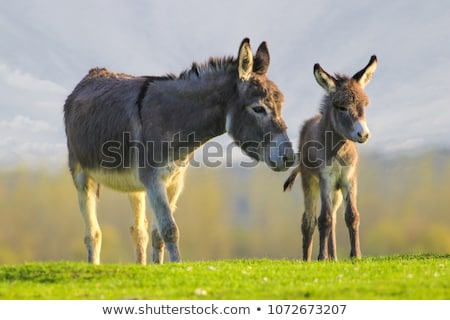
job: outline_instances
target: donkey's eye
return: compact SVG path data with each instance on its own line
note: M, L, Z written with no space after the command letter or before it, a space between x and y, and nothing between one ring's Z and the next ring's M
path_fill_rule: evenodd
M252 109L255 113L260 114L266 114L266 109L262 106L256 106L252 107Z
M342 112L346 112L348 109L345 107L339 106L335 106L336 109Z

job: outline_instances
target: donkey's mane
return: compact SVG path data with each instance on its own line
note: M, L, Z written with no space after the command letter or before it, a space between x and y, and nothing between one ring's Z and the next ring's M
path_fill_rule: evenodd
M226 72L237 67L237 60L231 56L224 57L212 57L205 62L201 63L193 62L191 67L181 72L178 77L175 74L171 73L161 76L140 76L150 82L156 81L175 80L179 79L183 80L190 79L196 79L200 78L204 75L217 72ZM105 68L97 67L90 69L87 78L107 77L128 78L134 78L134 76L128 74L112 72Z
M212 73L220 71L225 72L229 70L229 68L236 66L236 60L231 56L226 57L212 57L207 61L203 63L199 64L193 61L191 68L184 71L179 75L179 79L193 79L202 77L203 75Z

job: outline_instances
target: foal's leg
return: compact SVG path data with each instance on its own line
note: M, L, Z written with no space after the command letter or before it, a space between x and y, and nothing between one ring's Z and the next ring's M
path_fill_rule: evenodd
M317 218L316 216L319 191L317 180L305 170L303 170L302 175L302 185L304 197L305 210L302 217L302 223L301 227L302 231L303 259L305 261L310 261L312 253L313 242L312 238L317 224Z
M96 198L97 196L96 191L97 185L93 179L88 176L83 172L79 172L74 179L78 194L79 207L85 224L85 236L84 241L86 246L88 258L88 262L95 264L100 264L100 255L102 238L102 234L98 222L96 212Z
M146 216L146 209L145 202L146 192L135 192L133 193L129 193L129 198L133 213L134 217L134 223L131 229L131 235L136 247L136 261L140 264L145 265L147 261L147 256L146 252L149 239L148 231L148 222Z
M349 233L351 249L350 253L350 257L355 258L361 258L361 253L359 235L360 216L359 212L357 208L357 203L356 199L357 195L357 186L356 177L354 177L348 183L343 190L343 193L345 201L345 219L346 223Z
M336 190L335 189L336 182L333 176L326 173L320 179L321 210L318 220L318 224L320 244L318 260L328 260L329 256L328 250L330 246L334 248L334 244L329 244L331 234L332 236L333 226L333 216L334 198Z
M331 214L332 220L332 226L330 235L328 243L328 253L331 259L337 261L336 239L336 213L339 207L342 202L342 193L339 191L335 191L333 197L332 207L331 211L332 215Z

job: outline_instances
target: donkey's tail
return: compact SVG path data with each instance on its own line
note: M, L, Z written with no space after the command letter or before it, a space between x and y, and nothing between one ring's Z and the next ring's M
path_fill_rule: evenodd
M288 178L285 182L283 186L283 191L290 190L291 190L292 187L295 181L295 180L300 173L300 166L297 166L292 172Z

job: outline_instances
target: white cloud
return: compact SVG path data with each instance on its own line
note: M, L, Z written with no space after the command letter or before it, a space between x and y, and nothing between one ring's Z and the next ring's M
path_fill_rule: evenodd
M54 167L56 165L60 166L66 157L67 150L63 135L60 129L43 120L38 120L22 115L17 115L10 119L6 120L0 120L0 166L13 166L18 163L33 164L47 164Z
M51 168L61 168L66 162L67 154L66 145L63 143L56 143L23 141L12 138L8 138L0 140L0 164L4 167L15 167L18 163L28 165L45 165Z
M34 139L29 137L9 137L0 138L0 165L3 167L14 166L19 163L29 165L42 165L44 164L49 166L59 168L65 164L65 160L67 156L67 151L66 144L61 142L45 141L45 138L41 137L41 136Z
M36 141L24 141L26 142L19 143L12 148L13 151L22 156L27 156L31 157L35 156L39 157L43 156L47 156L53 157L65 153L66 147L65 143L52 143Z
M59 85L53 82L46 80L42 80L34 77L30 74L19 70L14 70L4 64L0 64L0 81L9 86L16 88L23 89L31 91L35 91L60 94L66 92L66 89Z
M48 123L44 121L38 120L33 120L25 116L19 115L14 117L11 121L0 120L0 131L12 130L23 131L28 131L32 133L47 132L56 132L57 128L53 127Z

